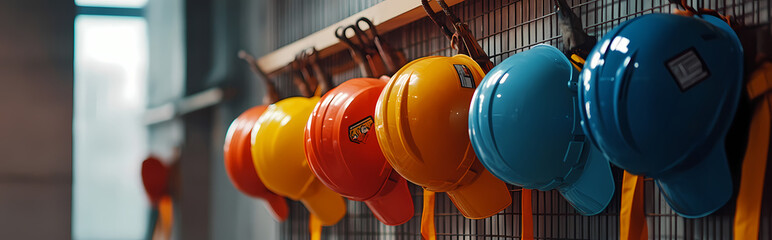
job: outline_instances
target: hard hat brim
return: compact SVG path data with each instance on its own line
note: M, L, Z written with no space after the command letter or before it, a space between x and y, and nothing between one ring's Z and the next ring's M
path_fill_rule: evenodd
M672 209L681 216L688 218L700 218L711 214L719 209L729 201L732 196L732 180L724 147L724 141L719 141L705 158L689 168L656 177L661 192Z
M317 189L317 190L301 197L300 201L304 204L311 214L315 215L321 221L323 226L330 226L335 224L346 215L346 207L343 198L337 193L324 186L319 181L315 181L311 184L319 184L315 187L310 187L310 189Z
M263 197L267 204L265 206L276 220L283 221L287 219L289 214L289 208L285 198L281 196L275 194L271 194Z
M455 190L446 192L458 209L465 217L472 219L481 219L489 217L498 213L510 205L512 201L510 193L505 183L495 177L487 170L483 170L479 177L468 185L462 186Z
M410 220L414 214L414 206L412 197L408 188L407 182L404 178L400 178L399 182L395 183L391 189L382 189L382 193L380 193L374 197L364 201L378 220L387 225L392 226L400 225Z
M594 146L588 146L589 150L584 170L577 180L572 184L558 189L567 201L582 215L595 215L603 211L608 205L613 197L615 189L614 181L609 162L603 154Z

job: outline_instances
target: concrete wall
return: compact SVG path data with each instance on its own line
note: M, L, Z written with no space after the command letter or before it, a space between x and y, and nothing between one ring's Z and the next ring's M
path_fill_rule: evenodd
M73 1L49 0L0 1L0 233L3 239L69 239L71 230L72 153L73 67L73 23L75 11Z

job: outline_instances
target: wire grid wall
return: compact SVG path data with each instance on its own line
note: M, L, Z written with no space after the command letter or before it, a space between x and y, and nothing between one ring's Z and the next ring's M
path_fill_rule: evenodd
M548 44L563 49L552 0L468 0L451 8L469 26L495 65L515 53L524 51L537 44ZM619 239L619 214L622 170L613 168L617 189L610 205L604 212L594 216L582 216L554 190L546 192L534 191L532 195L534 222L534 238L539 239ZM646 178L644 199L650 239L731 239L734 213L734 198L726 206L710 216L697 219L686 219L679 216L669 208L653 180ZM445 194L437 193L435 222L438 239L520 239L520 188L509 185L513 204L496 215L482 220L472 220L464 218ZM410 184L415 206L415 217L401 226L386 226L377 221L363 202L347 201L347 216L335 225L323 229L323 239L420 239L420 223L423 193L421 188ZM582 20L589 35L600 36L624 21L645 14L661 12L669 13L676 7L663 0L619 1L615 0L568 0ZM424 56L435 55L452 56L456 52L450 48L449 42L433 22L424 18L387 33L383 35L394 47L405 53L408 59L416 59ZM716 9L722 13L731 15L747 25L769 24L771 15L769 0L707 0L703 1L690 1L691 6ZM293 201L289 219L280 225L281 239L309 239L308 228L308 213L302 204ZM323 59L323 68L332 73L335 85L360 75L346 50ZM760 239L772 239L772 194L767 186L762 213ZM293 87L289 72L277 77L281 97L297 96L299 92ZM735 162L729 165L738 165L739 159L729 159ZM738 179L739 171L733 171L734 178ZM766 187L772 180L768 176ZM735 195L739 185L735 182ZM296 40L305 35L297 35Z
M354 14L383 1L384 0L274 0L277 8L277 13L276 18L277 29L280 29L277 41L278 45L277 48L286 45L324 28Z

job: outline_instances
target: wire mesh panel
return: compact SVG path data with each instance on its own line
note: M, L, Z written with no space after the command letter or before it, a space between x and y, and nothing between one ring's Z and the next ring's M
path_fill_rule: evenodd
M562 48L553 1L539 0L469 0L452 7L453 11L468 24L482 47L496 65L514 53L525 51L536 44L547 44ZM615 196L607 209L596 216L582 216L556 191L533 191L534 238L539 239L618 239L621 183L622 170L614 168L614 175L617 185ZM679 216L669 208L653 180L645 179L645 208L650 239L731 239L735 202L731 202L712 215L697 219L686 219ZM438 239L520 239L521 192L519 187L509 186L513 201L511 206L491 217L481 220L472 220L464 218L445 194L437 194L435 223ZM323 239L420 239L420 223L423 194L421 188L411 184L415 207L415 217L405 224L396 227L386 226L377 221L363 202L347 201L348 214L336 225L323 228ZM640 15L659 12L670 12L676 7L665 0L628 1L610 0L569 0L590 35L601 36L620 23ZM450 48L449 42L433 22L423 18L383 35L387 40L411 59L432 55L452 56L456 52ZM689 2L695 7L716 9L725 14L731 15L747 25L770 24L770 0L708 0ZM282 239L308 239L308 213L302 205L296 202L291 204L291 216L281 227ZM334 83L338 84L360 75L347 52L341 52L322 60L323 68L333 74ZM761 221L761 239L772 239L772 203L768 186ZM289 73L278 77L281 97L297 95L297 91L292 88ZM733 175L739 175L738 168L733 166ZM296 39L303 36L294 36L285 39ZM729 165L737 166L737 162Z

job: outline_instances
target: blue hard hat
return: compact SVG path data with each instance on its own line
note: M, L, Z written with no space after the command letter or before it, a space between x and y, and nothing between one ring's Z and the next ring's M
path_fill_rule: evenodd
M609 163L597 149L585 140L579 123L580 119L577 104L577 87L579 73L564 54L554 47L546 45L537 45L531 49L511 56L490 71L484 78L475 93L470 107L469 120L469 132L472 144L478 157L486 168L497 177L509 183L529 189L548 190L557 189L583 215L594 215L604 210L613 196L615 187Z
M682 216L695 218L709 215L724 205L732 196L732 184L724 146L724 138L731 124L741 94L743 57L739 39L725 22L713 16L686 17L668 14L648 14L622 23L604 36L591 52L582 71L579 95L581 102L582 127L587 135L613 163L631 173L654 178L672 209Z

